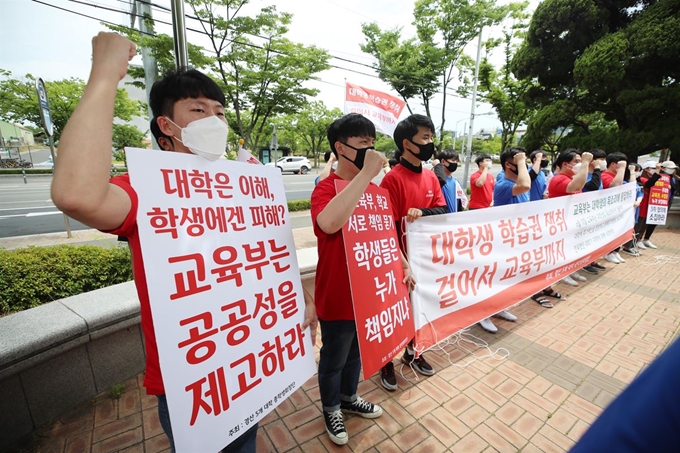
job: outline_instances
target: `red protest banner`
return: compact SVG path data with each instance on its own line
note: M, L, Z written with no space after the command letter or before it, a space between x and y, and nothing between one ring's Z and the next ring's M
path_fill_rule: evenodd
M661 174L659 179L650 190L649 209L648 207L647 223L654 225L664 225L666 222L670 192L670 175Z
M342 229L346 255L356 324L364 376L370 376L396 355L414 337L415 329L408 289L403 282L404 276L397 236L387 191L371 184L363 195L349 220ZM347 181L336 181L336 188L339 193L348 185Z

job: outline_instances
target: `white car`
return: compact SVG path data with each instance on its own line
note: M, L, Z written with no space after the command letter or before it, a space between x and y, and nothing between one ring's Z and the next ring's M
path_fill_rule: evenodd
M308 158L299 156L287 156L279 159L275 162L271 162L266 164L266 166L274 166L282 172L292 172L296 174L306 174L312 167L312 165Z

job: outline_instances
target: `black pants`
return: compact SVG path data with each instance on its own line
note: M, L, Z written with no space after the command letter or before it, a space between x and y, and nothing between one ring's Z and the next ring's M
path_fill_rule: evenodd
M646 217L642 217L640 216L634 228L635 237L638 241L643 240L649 240L657 225L650 225L646 223Z

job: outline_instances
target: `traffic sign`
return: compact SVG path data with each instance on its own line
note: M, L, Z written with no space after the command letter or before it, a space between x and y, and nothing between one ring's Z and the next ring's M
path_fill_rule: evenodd
M49 138L53 135L53 125L51 117L48 98L44 83L42 79L38 78L36 81L36 89L40 106L40 113L44 128Z

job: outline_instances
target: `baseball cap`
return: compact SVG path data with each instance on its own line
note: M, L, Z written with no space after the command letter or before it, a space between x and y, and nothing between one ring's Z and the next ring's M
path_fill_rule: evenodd
M672 161L669 160L664 162L661 165L662 168L670 169L674 169L678 168L676 164Z
M649 160L650 161L646 161L642 166L643 171L644 169L655 168L658 162Z

